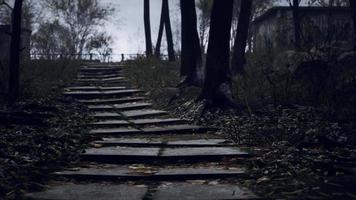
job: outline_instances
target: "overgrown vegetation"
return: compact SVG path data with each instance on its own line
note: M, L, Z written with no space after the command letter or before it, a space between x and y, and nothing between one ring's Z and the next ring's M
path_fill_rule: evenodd
M319 59L310 62L310 54L289 51L280 54L276 53L248 55L248 64L245 75L234 78L233 87L235 99L247 107L241 111L231 110L204 110L204 102L196 101L201 89L194 87L176 89L179 81L179 63L168 63L155 60L148 60L140 59L129 63L126 71L128 75L137 86L144 88L155 102L155 103L179 116L203 125L213 126L219 128L224 136L240 145L254 149L257 155L246 163L251 173L251 178L240 183L252 189L261 196L272 199L306 199L323 196L330 198L339 197L346 200L352 196L343 178L351 173L347 167L356 163L354 145L356 144L355 129L353 98L354 93L350 93L355 85L354 79L355 75L350 60L353 54L347 53L338 56L334 61ZM339 195L334 194L336 190L340 191Z
M50 97L60 92L60 88L66 85L72 81L75 77L80 65L80 61L66 60L34 60L29 62L21 64L21 79L20 83L21 93L20 98L24 99ZM0 93L1 95L0 100L4 100L7 88L7 81L8 67L6 63L0 63L0 70L1 74L0 79Z
M70 99L66 98L61 95L64 86L68 85L76 77L76 73L80 65L79 61L60 60L54 61L37 60L21 65L21 94L19 102L11 106L11 110L0 110L0 131L0 199L13 199L20 198L25 191L41 189L49 178L49 174L55 170L77 159L77 156L81 151L86 143L86 130L82 128L89 119L86 108ZM7 65L3 64L0 67L1 74L0 81L1 94L5 94L6 90Z

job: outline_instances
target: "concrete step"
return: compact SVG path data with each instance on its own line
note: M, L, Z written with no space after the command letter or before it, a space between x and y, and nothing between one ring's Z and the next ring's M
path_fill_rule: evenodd
M171 125L160 127L151 127L138 129L130 128L106 128L94 129L89 132L90 134L108 136L133 135L131 134L169 134L184 133L189 134L204 133L206 132L210 129L206 127L197 126L193 125L184 124L182 125Z
M184 139L186 140L180 139L181 140L173 139L157 139L135 138L103 138L103 140L95 141L92 143L100 146L107 147L114 146L118 146L141 147L221 147L234 146L234 144L233 144L228 141L224 139Z
M147 186L142 186L138 187L133 185L121 184L103 183L81 184L64 183L60 185L60 184L52 186L46 191L36 193L32 193L25 195L25 199L40 200L142 200L147 192Z
M66 91L79 91L77 90L82 91L108 91L123 90L128 88L124 86L110 87L106 87L90 86L79 86L77 87L70 87L63 89Z
M124 97L126 98L121 98L103 99L95 99L83 100L79 100L79 102L90 105L98 105L113 104L130 103L139 102L149 100L145 97Z
M93 111L118 111L133 110L142 109L150 107L152 107L152 104L150 103L127 103L123 104L119 104L103 105L94 105L88 106L89 109Z
M71 178L71 179L91 181L96 180L104 181L115 180L127 181L140 180L158 180L165 181L186 180L207 179L211 179L231 177L240 177L245 175L245 170L241 168L232 167L232 168L217 166L177 166L161 167L146 165L138 164L140 165L135 164L133 165L111 165L107 166L99 165L94 165L89 167L68 169L69 170L54 173L54 175L61 177Z
M144 92L142 90L132 89L125 89L123 90L115 90L97 91L75 91L65 92L62 94L76 98L83 99L103 98L121 97L130 96L131 96L135 94Z
M249 153L245 152L240 149L236 147L193 147L171 148L163 148L163 149L155 147L124 147L118 146L116 147L112 147L94 148L88 149L81 155L83 160L95 162L116 163L130 163L134 162L138 163L165 162L174 162L174 163L183 161L188 162L211 161L220 160L224 158L241 158L250 157Z
M220 183L217 181L191 181L189 182L158 182L156 186L153 188L148 184L136 182L129 184L101 183L78 184L68 183L64 183L51 186L48 190L42 192L27 194L24 199L49 200L127 200L140 200L144 199L161 200L180 200L184 199L195 200L244 200L259 199L252 192L245 188L238 186L238 184L228 183Z

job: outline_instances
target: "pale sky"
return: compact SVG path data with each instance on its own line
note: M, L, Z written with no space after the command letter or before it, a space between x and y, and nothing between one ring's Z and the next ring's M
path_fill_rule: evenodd
M115 21L108 24L104 29L113 36L114 42L112 46L114 50L114 54L119 54L123 53L127 54L134 53L143 53L145 50L144 23L143 18L143 0L101 0L105 4L110 4L115 7L117 11L115 15ZM152 41L154 46L157 38L160 16L161 6L162 0L150 0L150 15L151 23ZM177 35L176 31L179 26L180 14L178 5L180 0L169 0L171 22L173 30L173 35L176 39ZM165 46L165 40L162 40L162 45Z

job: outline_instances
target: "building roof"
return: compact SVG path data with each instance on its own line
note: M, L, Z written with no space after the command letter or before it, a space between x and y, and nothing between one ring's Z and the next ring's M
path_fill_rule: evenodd
M310 6L300 6L299 8L300 12L343 12L351 13L351 9L348 7L330 7ZM290 6L277 6L269 9L265 12L259 16L255 19L254 19L253 23L258 23L274 15L279 11L288 11L292 9Z

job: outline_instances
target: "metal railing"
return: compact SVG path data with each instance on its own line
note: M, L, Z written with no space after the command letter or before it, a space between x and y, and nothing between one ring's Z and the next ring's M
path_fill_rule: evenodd
M103 62L119 62L138 59L139 58L143 58L147 55L138 53L134 54L108 54L104 55L100 54L59 54L53 53L55 54L48 54L34 53L30 55L31 60L57 60L61 59L76 60L92 61ZM161 55L160 58L164 60L168 60L168 55Z

